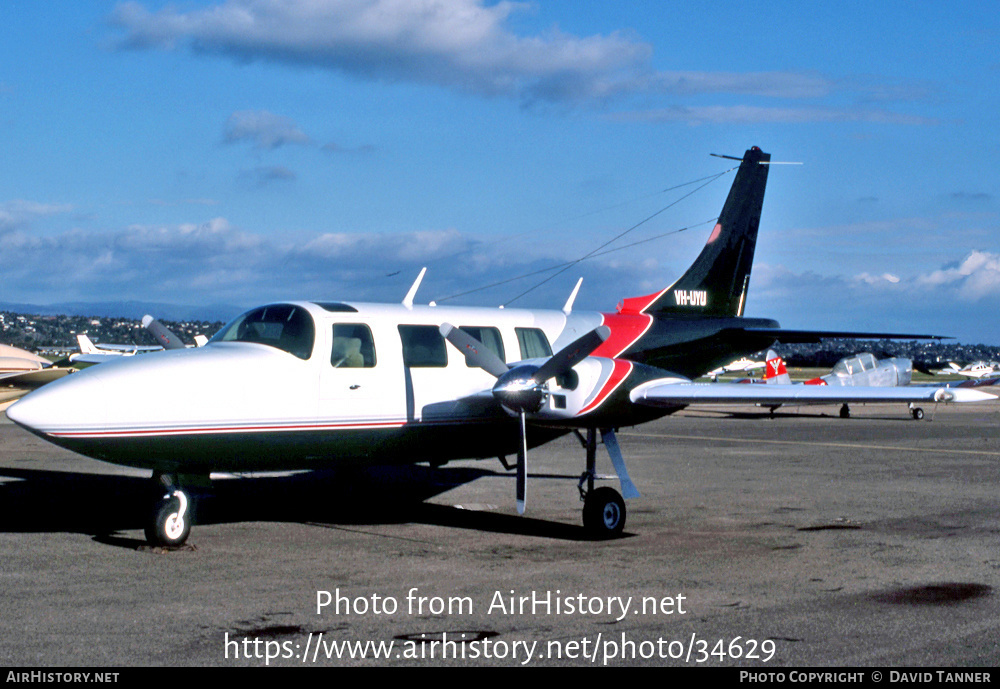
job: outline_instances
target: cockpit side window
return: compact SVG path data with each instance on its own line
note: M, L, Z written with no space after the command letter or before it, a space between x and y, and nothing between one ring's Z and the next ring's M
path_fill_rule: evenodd
M281 304L261 307L241 315L212 338L212 342L251 342L267 345L284 351L304 360L310 358L315 340L315 329L312 317L302 308L294 305Z
M364 324L355 324L339 323L333 325L333 341L331 355L331 365L336 368L370 368L375 366L376 362L374 342L370 328Z

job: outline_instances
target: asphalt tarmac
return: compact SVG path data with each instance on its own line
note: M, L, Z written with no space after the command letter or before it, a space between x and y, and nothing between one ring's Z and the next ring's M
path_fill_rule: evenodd
M514 478L496 462L459 462L437 470L425 466L218 480L213 495L199 501L189 547L170 552L146 547L141 530L147 472L124 469L62 451L6 422L0 424L0 661L4 666L54 666L475 665L744 666L763 670L796 667L996 666L1000 658L1000 403L928 409L924 421L912 421L903 406L854 407L852 419L838 419L836 407L781 411L773 417L753 410L684 413L619 433L619 441L642 498L630 502L625 538L594 543L582 531L577 483L585 452L571 436L529 454L528 512L520 518L514 508ZM612 472L602 448L598 470Z

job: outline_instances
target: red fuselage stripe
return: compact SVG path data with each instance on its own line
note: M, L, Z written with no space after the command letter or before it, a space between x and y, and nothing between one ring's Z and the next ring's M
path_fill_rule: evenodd
M599 406L622 384L631 372L633 368L633 364L625 360L614 360L614 368L609 378L593 401L580 411L578 416L588 413Z
M602 313L602 325L606 325L611 331L609 338L598 347L593 354L599 356L616 359L637 342L649 329L653 322L653 318L647 315L633 314L612 314Z
M52 437L67 438L133 437L138 436L159 436L189 434L237 433L244 432L250 433L274 431L342 430L378 428L402 428L406 422L398 422L388 422L308 424L235 426L184 428L147 429L105 431L71 431L46 433Z

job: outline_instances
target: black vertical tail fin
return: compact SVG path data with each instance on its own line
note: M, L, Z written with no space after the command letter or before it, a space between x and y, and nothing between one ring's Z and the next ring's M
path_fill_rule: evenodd
M751 272L769 166L770 155L761 151L758 147L753 147L745 153L722 211L703 250L688 270L669 287L655 294L624 300L618 309L622 312L638 312L654 315L683 315L742 316Z

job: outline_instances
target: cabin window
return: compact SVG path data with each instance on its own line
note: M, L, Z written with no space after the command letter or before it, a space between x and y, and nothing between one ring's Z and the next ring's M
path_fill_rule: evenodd
M531 328L515 328L517 336L522 360L535 358L548 357L552 355L552 351L549 343L543 331L539 329Z
M399 325L398 328L402 343L404 366L416 368L429 367L445 367L447 363L447 355L445 341L440 332L438 326L430 325Z
M375 366L376 361L374 343L370 328L364 324L333 324L333 341L331 353L331 365L336 368L370 368Z
M501 336L499 330L494 327L460 326L460 330L481 342L484 346L498 356L500 360L506 362L505 352ZM473 367L475 366L467 361L467 367Z
M310 359L315 339L315 330L312 318L306 310L297 306L285 304L278 304L258 308L241 315L213 337L212 342L247 342L263 344L285 351L301 359Z

